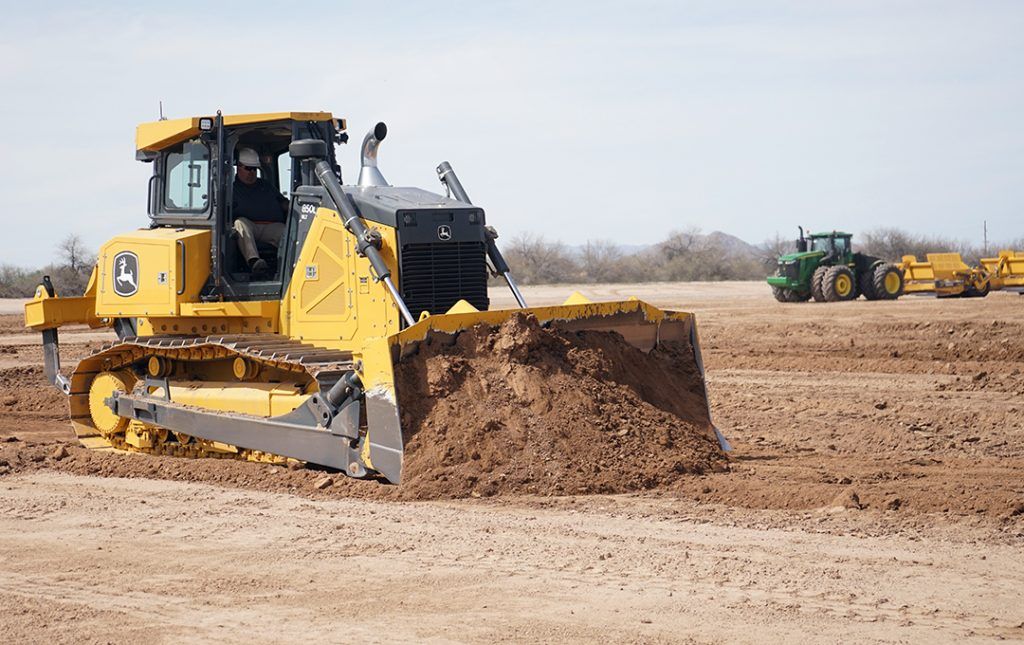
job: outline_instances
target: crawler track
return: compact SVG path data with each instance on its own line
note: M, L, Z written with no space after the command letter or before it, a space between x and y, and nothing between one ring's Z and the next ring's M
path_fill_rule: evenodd
M162 431L155 432L150 447L139 447L126 442L124 433L105 434L96 428L90 413L89 391L94 378L101 373L129 369L141 374L145 372L145 362L154 356L172 361L192 379L202 380L214 365L232 361L239 356L259 366L259 373L275 381L296 383L308 394L327 388L354 365L351 353L317 346L273 334L247 334L243 335L127 337L106 345L80 362L72 375L69 405L73 427L82 446L99 450L115 450L190 457L233 458L276 462L285 461L282 457ZM143 387L141 379L137 387Z

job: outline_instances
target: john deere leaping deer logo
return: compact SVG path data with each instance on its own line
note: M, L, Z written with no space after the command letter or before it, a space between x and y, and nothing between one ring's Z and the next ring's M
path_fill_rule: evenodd
M132 252L126 251L117 254L114 258L113 287L115 293L120 296L127 297L134 295L138 289L139 264L138 257Z

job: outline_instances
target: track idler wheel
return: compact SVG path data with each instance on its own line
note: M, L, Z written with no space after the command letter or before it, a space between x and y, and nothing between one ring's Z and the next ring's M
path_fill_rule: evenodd
M95 377L90 385L89 392L89 402L90 416L94 426L102 435L109 438L114 435L123 434L130 420L116 415L105 403L105 399L111 397L115 391L127 393L132 391L137 380L135 376L129 369L102 372Z

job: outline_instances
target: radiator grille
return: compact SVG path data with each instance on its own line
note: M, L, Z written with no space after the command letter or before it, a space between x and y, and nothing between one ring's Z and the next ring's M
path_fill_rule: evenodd
M460 299L464 299L478 309L484 310L488 309L486 251L484 242L448 242L438 243L408 244L401 247L399 282L403 297L413 316L417 318L424 309L434 314L444 313Z

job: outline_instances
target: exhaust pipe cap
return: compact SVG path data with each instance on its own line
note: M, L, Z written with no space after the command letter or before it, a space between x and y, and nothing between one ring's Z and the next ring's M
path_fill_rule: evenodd
M377 155L380 143L387 136L387 125L383 122L378 122L371 132L367 133L361 147L361 164L358 181L358 186L362 187L383 186L389 185L377 167Z

